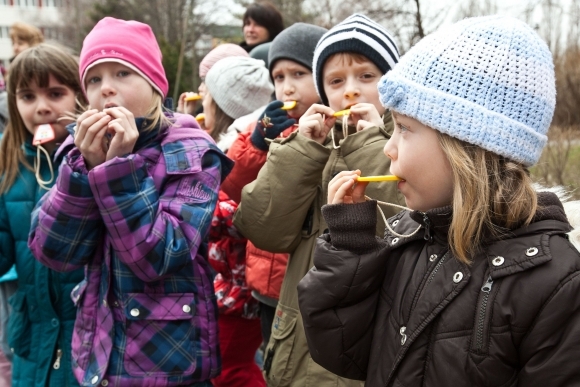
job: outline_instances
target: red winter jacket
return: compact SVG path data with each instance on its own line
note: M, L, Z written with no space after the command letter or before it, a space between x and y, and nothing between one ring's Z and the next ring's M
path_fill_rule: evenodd
M227 152L227 156L235 162L234 168L222 184L221 189L232 199L238 203L241 199L241 192L244 186L255 180L260 170L266 161L268 153L257 148L250 142L250 137L257 122L250 123L245 132L240 134ZM246 251L246 280L249 288L266 297L278 299L287 264L288 254L272 253L257 248L248 240ZM280 137L286 137L296 130L298 126L293 126L282 133Z
M219 314L241 316L249 319L258 318L258 301L252 297L246 281L246 245L247 241L237 230L233 224L233 216L238 205L221 190L211 223L209 241L209 262L217 273L214 282L215 292L217 299Z

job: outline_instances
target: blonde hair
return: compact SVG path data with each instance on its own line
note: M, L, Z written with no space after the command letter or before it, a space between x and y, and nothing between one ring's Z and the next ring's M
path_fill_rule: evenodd
M215 114L213 127L209 133L212 138L216 143L219 141L221 134L225 133L229 127L232 125L235 120L224 112L215 101L212 97L211 105L213 105Z
M145 118L151 122L143 129L144 133L152 130L159 125L163 127L171 126L173 124L173 120L169 118L164 114L166 110L163 104L163 97L153 88L152 88L154 92L152 102L149 108L145 114Z
M34 83L42 88L48 87L50 74L59 82L73 90L76 96L77 104L77 110L81 109L86 100L81 88L79 77L78 64L75 58L58 47L47 44L41 44L23 52L15 58L11 66L7 84L9 118L0 146L0 175L2 179L0 183L0 194L6 192L13 184L18 173L20 164L32 171L33 169L26 159L22 145L31 139L31 135L27 129L18 111L16 101L16 91L20 88L27 88Z
M25 41L29 46L33 47L40 44L44 41L44 37L40 29L32 25L21 22L15 22L10 28L10 32L9 32L11 40L13 41L17 39Z
M510 230L530 224L538 208L537 196L527 169L521 164L509 160L494 153L444 134L437 132L440 144L451 165L453 180L453 214L448 239L452 252L460 261L469 264L488 238L500 238Z

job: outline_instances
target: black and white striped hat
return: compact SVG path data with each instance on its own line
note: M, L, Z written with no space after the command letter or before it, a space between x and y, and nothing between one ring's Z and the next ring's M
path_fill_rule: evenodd
M393 36L382 26L362 14L353 14L335 26L322 36L315 49L313 61L313 74L317 92L324 104L328 105L328 100L324 91L322 79L322 69L327 59L334 54L345 52L358 53L368 58L385 74L395 66L399 59L399 52Z

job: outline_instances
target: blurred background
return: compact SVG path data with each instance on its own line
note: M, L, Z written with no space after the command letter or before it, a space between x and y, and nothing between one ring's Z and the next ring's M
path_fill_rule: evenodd
M546 42L553 54L557 80L557 105L549 136L550 140L538 165L531 172L537 180L548 186L564 185L573 190L574 197L580 200L580 0L358 0L350 2L335 0L271 0L283 15L286 28L296 22L306 22L330 27L354 12L360 12L381 23L397 37L399 48L402 54L421 38L443 25L468 17L500 13L518 17L531 25ZM175 98L183 91L196 91L200 81L198 74L199 62L211 49L224 42L239 43L243 41L242 18L246 6L253 2L241 0L0 0L0 63L7 67L13 54L9 31L11 25L18 21L29 23L41 29L47 41L67 46L74 54L79 51L84 37L97 21L106 16L142 21L150 25L156 35L163 53L163 62L170 85L169 95Z

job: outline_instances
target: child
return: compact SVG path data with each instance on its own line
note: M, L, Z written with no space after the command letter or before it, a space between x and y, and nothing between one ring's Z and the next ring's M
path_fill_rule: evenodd
M534 192L527 168L539 160L555 105L555 86L552 56L544 42L525 23L509 17L493 16L465 19L428 36L409 51L394 69L378 83L382 104L392 110L397 128L383 151L391 161L391 172L401 178L398 187L410 208L390 219L385 239L374 238L377 201L365 201L366 184L354 184L360 171L343 171L329 183L328 204L322 210L330 231L319 238L315 253L315 266L299 284L299 301L310 348L315 361L331 371L348 378L366 380L366 386L570 386L580 380L580 369L576 366L580 351L580 255L564 235L571 229L556 194Z
M28 48L36 46L40 44L44 41L44 37L41 31L36 26L21 22L17 22L12 24L9 31L14 56L13 56L12 60L18 56L22 52Z
M217 315L210 268L206 260L207 249L206 240L221 181L231 165L189 115L164 113L162 102L169 88L161 62L161 53L150 27L136 21L124 21L108 17L101 20L85 38L80 56L80 79L92 109L78 116L74 138L75 148L68 153L57 182L44 199L33 220L29 244L38 260L56 270L65 271L85 267L85 279L74 288L72 296L78 306L72 349L73 372L82 385L138 386L210 386L210 379L219 373L220 366L217 333Z
M314 54L313 68L319 97L330 106L312 105L300 118L298 130L286 138L277 140L270 144L268 159L255 181L243 189L241 202L234 220L235 226L259 248L269 251L291 253L272 327L272 336L266 349L264 369L269 384L280 386L318 385L323 386L352 386L361 384L334 375L312 362L307 346L302 320L298 312L296 285L312 266L312 254L316 238L326 227L319 209L325 202L326 192L322 190L337 172L361 167L366 175L379 175L387 172L390 163L369 156L383 147L389 137L390 121L384 124L381 115L384 111L378 100L376 85L381 75L390 70L398 60L398 54L392 38L384 28L364 16L355 14L327 32L319 41ZM353 119L343 136L342 124L334 125L336 120L331 114L352 105ZM371 195L391 201L397 200L395 188L384 183L373 186ZM376 229L382 236L382 230L380 226ZM323 122L323 114L328 119Z
M222 189L231 199L240 202L242 187L256 179L259 171L266 161L269 144L266 139L273 139L280 136L286 137L298 127L294 124L312 104L320 102L312 76L312 61L316 44L327 30L311 24L295 23L280 33L271 44L269 52L270 74L274 82L277 101L272 102L262 114L258 122L254 121L247 132L240 134L228 152L228 157L235 161L234 168L222 185ZM260 301L260 318L262 326L262 335L265 342L269 341L274 314L280 294L280 290L286 267L288 255L272 253L257 248L249 241L246 251L247 270L246 277L253 296ZM284 105L282 101L295 101L297 106L287 111L280 109ZM271 125L265 127L262 123L267 116Z
M77 101L84 104L85 100L78 76L78 64L74 58L59 48L45 44L41 44L22 53L12 63L8 85L8 99L10 118L0 146L0 231L0 275L10 276L11 280L2 282L2 320L8 318L6 300L9 295L15 293L10 299L11 311L8 324L8 332L1 332L8 340L8 346L3 342L2 349L5 354L13 355L12 386L78 386L71 369L71 342L75 317L75 309L70 296L71 289L84 277L81 269L58 273L42 265L35 260L27 244L31 216L33 208L53 182L67 146L55 153L58 144L62 143L68 135L65 125L72 120L64 118L75 113ZM41 144L32 139L43 124L50 124L55 138ZM3 371L3 376L10 380L10 372ZM16 272L19 276L16 287Z
M201 61L199 65L199 77L201 81L198 90L199 95L203 98L206 89L205 82L206 75L209 71L218 61L227 57L238 56L249 57L248 52L238 45L230 43L226 43L217 46L208 53ZM180 113L185 113L196 116L196 113L201 113L203 110L200 105L199 109L197 104L201 105L200 101L193 101L187 102L185 99L188 93L182 93L178 100L178 106L176 111Z
M258 302L251 295L246 283L246 239L237 231L232 222L237 203L230 198L221 190L210 230L209 260L217 274L214 280L219 312L220 351L222 356L222 374L212 380L215 387L243 387L248 386L265 387L264 379L259 368L253 358L262 341L258 311ZM228 130L234 120L252 112L269 101L273 90L264 62L250 58L232 57L219 60L207 74L206 81L207 90L203 102L209 132L221 140L217 143L225 151L232 141L230 137L237 136L237 132Z

